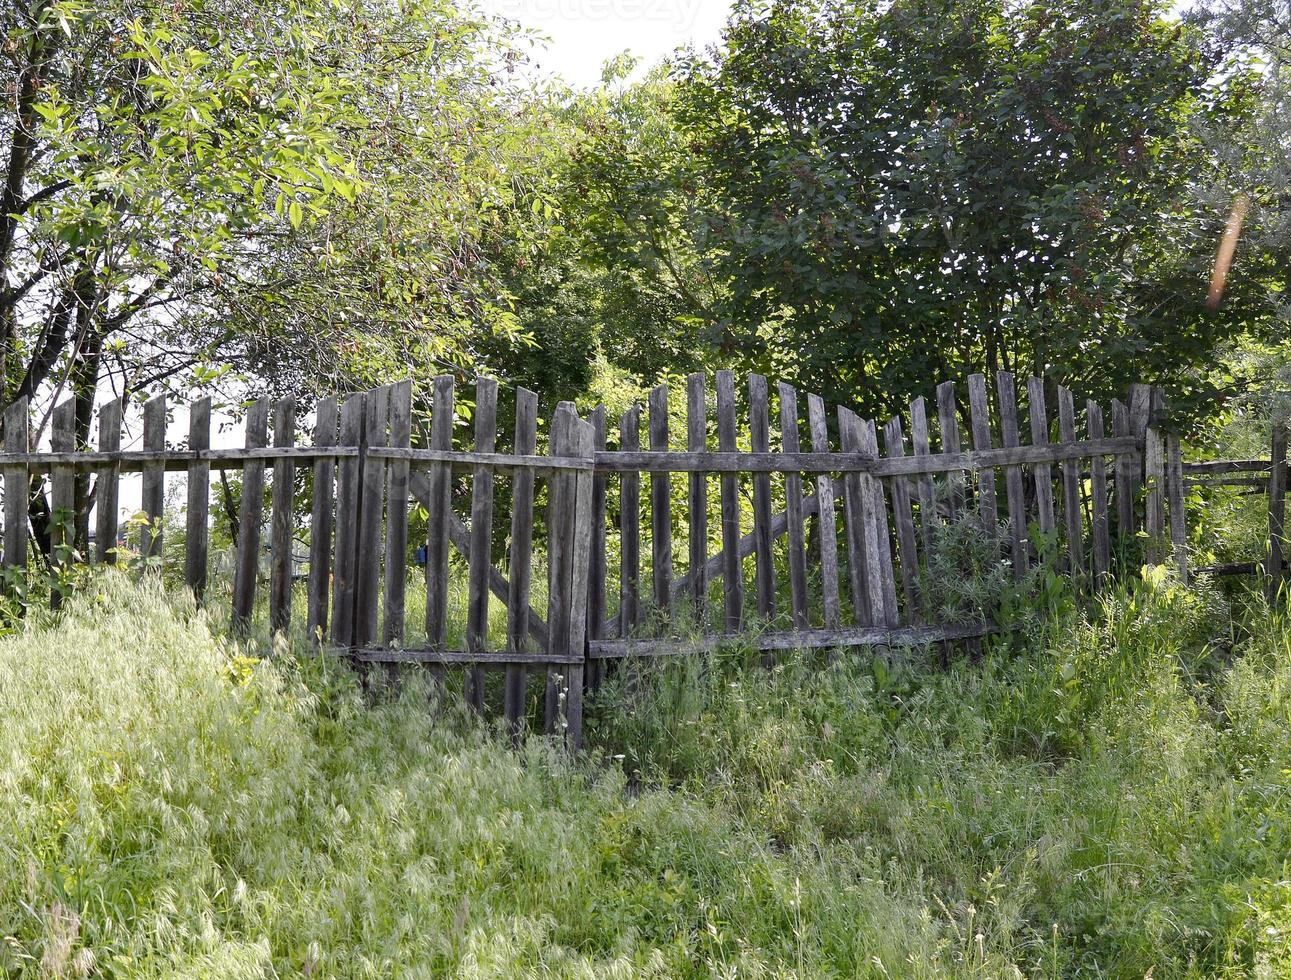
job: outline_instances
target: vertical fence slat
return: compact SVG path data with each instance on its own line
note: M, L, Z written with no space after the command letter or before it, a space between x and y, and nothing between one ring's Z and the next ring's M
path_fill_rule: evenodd
M512 486L512 510L509 573L507 651L524 652L529 630L529 610L532 575L532 550L534 505L534 472L530 469L516 470ZM527 681L526 666L521 663L507 664L504 685L504 716L513 741L518 739L522 729ZM514 451L518 454L530 455L536 452L538 396L528 389L518 388L516 396Z
M1285 575L1285 504L1288 480L1288 426L1284 423L1274 424L1271 439L1271 463L1269 485L1269 552L1265 571L1266 579L1266 595L1271 603L1279 597Z
M945 382L937 386L940 448L942 453L952 454L961 452L962 444L959 427L954 382ZM963 472L955 472L947 476L948 491L947 510L951 518L956 517L965 507L965 478Z
M1146 447L1146 435L1152 413L1153 389L1148 385L1140 383L1130 385L1128 407L1129 434L1134 436ZM1145 457L1143 452L1135 451L1129 457L1130 492L1129 497L1132 504L1137 501L1145 485L1144 473ZM1139 527L1136 514L1132 513L1132 525L1127 532L1133 534ZM1144 518L1144 527L1146 522L1146 512Z
M969 412L972 443L974 450L987 450L993 447L990 421L989 404L985 375L973 374L968 378L969 396ZM998 512L994 469L988 467L977 471L978 506L983 528L989 537L997 536Z
M426 565L426 626L428 647L443 652L447 645L449 574L449 526L452 516L452 476L450 464L437 462L429 467L429 488ZM452 449L455 414L455 389L453 375L442 375L434 377L431 426L431 449L447 452ZM434 668L435 675L442 674L442 669Z
M707 604L708 582L707 576L708 506L707 475L702 472L689 473L688 484L689 552L689 575L696 628L702 630L707 622ZM707 415L705 375L701 372L689 375L687 381L687 451L701 453L707 450Z
M848 554L848 575L854 622L859 625L875 625L879 606L872 596L869 563L871 559L866 522L866 511L863 500L865 492L861 474L857 472L843 473L844 531ZM860 449L859 440L858 417L848 408L840 407L837 412L840 449L845 453L858 453Z
M807 629L809 625L809 597L806 559L802 475L792 471L784 476L786 503L788 562L790 581L792 620L795 629ZM797 397L795 389L789 385L779 382L778 389L780 430L782 451L786 453L797 453L801 451Z
M492 466L478 465L472 469L472 498L468 564L469 581L467 643L469 652L485 652L488 646L488 618L490 591L489 574L492 564L491 557L494 474ZM496 448L496 415L497 381L487 378L479 378L476 385L474 448L476 453L493 453ZM484 708L485 670L480 666L472 666L467 674L466 701L479 712Z
M27 464L8 464L3 467L5 516L3 560L7 575L15 579L21 576L27 565L30 487ZM19 396L4 412L4 448L7 453L24 453L29 451L29 417L27 396ZM4 584L7 593L22 595L20 583L10 580Z
M1011 557L1014 575L1019 578L1025 573L1029 554L1028 527L1023 476L1020 465L1005 466L1005 479L1010 528ZM1002 447L1014 448L1020 445L1015 378L1012 373L1000 370L997 374L997 389Z
M1041 462L1033 465L1032 469L1035 486L1037 510L1037 522L1040 532L1045 535L1051 535L1056 528L1052 470L1051 463ZM1032 376L1027 383L1028 413L1032 444L1037 446L1049 444L1049 425L1045 395L1045 387L1042 379Z
M672 570L672 555L670 473L653 471L650 475L652 579L654 608L662 623L666 622L670 609ZM669 438L668 415L669 388L665 383L649 391L649 446L652 451L667 452Z
M1134 514L1137 491L1134 473L1136 467L1135 454L1121 453L1114 456L1114 488L1116 501L1117 523L1117 534L1123 537L1134 533ZM1130 435L1129 413L1126 405L1118 400L1112 400L1112 428L1114 437L1122 438Z
M912 509L912 498L909 479L903 475L891 478L892 508L896 527L902 585L908 615L917 621L921 618L919 612L921 603L918 579L918 551ZM884 426L884 451L889 458L905 457L904 434L901 419L893 416Z
M569 650L570 628L569 612L572 571L573 524L571 514L576 504L576 487L569 470L556 470L549 479L548 498L548 654L555 657L565 657ZM565 719L561 696L566 691L567 665L553 665L547 667L544 713L544 732L556 735ZM573 402L558 403L550 428L549 450L552 457L569 457L573 452L577 419Z
M199 602L203 599L208 581L209 547L210 463L194 457L187 467L187 495L185 573L187 585ZM196 453L210 449L210 426L211 400L208 396L190 404L188 448Z
M1176 432L1166 434L1167 475L1170 533L1171 542L1179 580L1186 584L1189 579L1189 570L1187 550L1187 523L1180 438Z
M314 461L310 530L308 627L311 638L320 643L327 632L332 548L335 459L319 457ZM334 447L337 438L338 404L334 395L318 400L315 415L315 447Z
M361 470L359 457L342 457L337 464L336 523L333 588L332 639L335 646L347 648L354 647L356 571ZM340 447L359 447L362 437L367 393L357 393L346 398L340 408ZM446 527L441 539L447 545Z
M624 637L629 637L640 624L640 474L631 470L622 474L620 485L620 633ZM627 452L640 451L640 405L634 405L624 412L620 422L620 450ZM555 432L553 419L553 438Z
M249 626L253 610L259 567L265 467L263 460L248 460L244 462L233 597L233 623L236 629L244 629ZM251 404L246 411L245 448L263 448L266 444L269 404L269 399L262 397Z
M923 474L915 480L915 489L918 502L920 535L925 553L929 556L932 552L935 530L935 489L932 474ZM925 400L922 396L915 399L910 403L912 448L915 456L926 457L931 454L931 441Z
M1066 459L1060 465L1063 493L1063 513L1067 551L1068 569L1073 576L1080 576L1083 571L1083 537L1080 492L1080 469L1081 463L1079 459ZM1067 387L1058 386L1059 434L1060 442L1069 445L1076 442L1075 411L1072 393Z
M900 623L896 592L896 579L892 555L888 508L882 481L868 474L862 474L862 505L868 508L868 520L873 530L867 537L867 553L872 542L877 546L873 553L882 597L882 611L878 617L879 624L894 627ZM859 422L858 430L860 455L872 459L878 459L878 443L875 423L866 419Z
M402 648L405 642L406 624L407 558L410 466L408 460L389 460L387 466L385 576L385 591L383 629L383 643L388 648ZM390 403L388 445L394 448L408 448L411 443L411 416L412 384L409 379L392 385Z
M1156 564L1164 561L1165 541L1165 463L1164 440L1161 431L1154 426L1150 426L1145 432L1144 469L1144 482L1146 493L1144 526L1148 539L1148 559Z
M382 386L370 392L366 400L363 427L360 443L364 450L360 471L360 494L358 514L359 534L357 549L355 587L355 645L360 648L373 646L377 643L381 590L381 564L384 550L381 546L385 488L385 460L366 455L367 448L384 446L387 436L390 394L390 386Z
M119 489L120 472L118 463L109 462L101 465L98 471L95 492L96 524L95 528L97 560L102 563L114 563L116 559L116 542L118 531ZM99 417L98 448L102 453L117 453L120 449L122 409L121 400L115 399L101 406Z
M740 517L739 478L736 473L722 473L720 479L725 627L728 632L737 632L742 628L744 587L742 562L739 553ZM724 370L716 374L716 406L718 418L718 447L720 452L737 452L737 431L735 410L734 377L733 372Z
M73 565L72 550L75 544L76 492L75 470L70 466L55 466L51 469L51 516L50 537L52 566L57 570ZM52 415L51 448L52 452L72 452L76 449L75 426L75 399L68 399L56 406ZM58 608L62 600L62 584L56 583L50 595L51 608Z
M770 473L761 472L753 474L753 502L756 598L759 618L766 624L775 618L776 588L773 545L771 532L772 510ZM751 373L748 377L751 449L755 453L770 452L768 390L766 377ZM774 657L769 653L763 656L764 664L774 664Z
M161 559L163 540L162 520L164 505L165 465L161 462L145 462L142 471L141 489L142 510L148 521L141 531L140 552L144 559ZM166 401L164 393L149 399L144 406L143 433L143 449L149 451L165 451Z
M1110 547L1108 501L1108 490L1105 457L1095 455L1090 462L1092 562L1095 586L1101 588L1110 570ZM1099 440L1105 437L1104 421L1101 407L1090 399L1086 404L1087 430L1089 440Z
M833 478L828 474L819 474L816 478L818 534L824 625L827 629L839 628L841 621L837 556L837 530ZM828 453L830 449L827 421L824 403L818 395L808 394L808 410L813 452Z
M273 464L271 539L270 623L272 630L284 630L290 627L293 568L294 464L288 459L276 459ZM294 397L279 400L274 407L274 446L289 447L295 444L296 408Z
M570 546L571 567L569 607L568 654L571 658L585 658L588 585L592 531L592 473L584 468L570 475L572 497L572 538ZM585 673L584 660L565 666L565 735L567 748L574 752L581 750L583 743L583 702ZM594 430L590 424L574 417L570 445L571 455L585 459L594 458Z
M588 637L595 639L604 638L606 613L607 549L606 523L608 478L605 472L594 472L592 478L592 510L591 515L592 529L587 620ZM607 450L607 413L604 405L599 405L589 414L588 421L593 431L593 454ZM591 692L597 690L602 682L605 663L602 659L587 663L585 680Z

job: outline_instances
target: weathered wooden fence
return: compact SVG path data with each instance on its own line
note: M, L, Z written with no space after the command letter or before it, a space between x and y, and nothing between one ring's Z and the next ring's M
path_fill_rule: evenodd
M526 714L530 670L541 671L546 729L581 743L584 690L596 688L610 660L708 649L737 638L772 661L776 649L890 647L977 638L992 630L991 622L940 622L923 573L938 544L939 522L974 514L1017 575L1038 558L1036 533L1060 543L1066 571L1092 589L1110 574L1125 542L1145 537L1149 558L1174 555L1186 577L1183 471L1177 437L1159 430L1160 394L1143 384L1105 410L1092 401L1078 408L1069 390L1030 378L1020 405L1013 374L940 385L934 413L921 398L882 426L807 396L752 374L741 398L733 373L722 371L711 392L702 373L686 379L684 433L672 430L668 387L650 392L643 450L641 406L623 413L612 439L604 407L580 417L572 402L555 405L540 453L539 396L522 388L507 396L515 430L504 450L498 444L499 385L486 378L474 384L471 439L459 439L454 377L441 376L423 393L407 381L314 405L312 445L299 445L295 402L256 400L246 411L243 449L211 449L211 401L190 404L187 445L166 447L167 404L159 397L143 404L142 450L121 451L123 405L113 401L100 409L97 450L75 447L70 402L54 409L50 451L31 451L26 401L13 404L4 417L4 565L26 565L31 494L47 477L57 545L95 514L94 561L111 562L117 555L119 478L124 471L142 473L141 556L162 555L167 474L186 474L184 579L199 599L208 594L211 471L241 470L242 485L231 586L232 621L244 629L263 608L275 630L292 623L292 601L303 601L310 634L366 664L424 663L437 672L462 667L466 699L480 711L495 697L514 731ZM308 569L302 590L293 590L293 541L308 541ZM311 500L307 518L294 499L298 469ZM490 629L490 608L505 609L505 628ZM503 672L498 691L485 683L488 668ZM268 542L261 541L269 470ZM405 607L424 585L424 610ZM674 536L685 539L685 559L674 553ZM52 561L70 560L67 548L53 548Z

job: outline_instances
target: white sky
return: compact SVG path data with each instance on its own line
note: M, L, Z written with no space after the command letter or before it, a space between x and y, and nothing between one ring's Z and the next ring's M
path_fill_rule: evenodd
M598 83L603 63L626 50L642 59L644 68L654 64L677 48L691 43L700 48L717 40L731 5L730 0L480 0L486 13L511 19L550 38L548 47L532 52L536 68L544 74L559 75L574 86L585 87Z

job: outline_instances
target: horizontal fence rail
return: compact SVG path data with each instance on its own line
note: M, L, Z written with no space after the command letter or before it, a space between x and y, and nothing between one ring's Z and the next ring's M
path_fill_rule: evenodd
M99 409L96 445L77 438L71 401L54 407L48 452L30 446L29 405L22 399L5 412L0 472L4 485L3 566L24 569L33 555L57 568L79 560L110 564L126 554L149 570L164 562L170 534L181 534L183 580L202 602L224 589L236 630L303 628L321 645L344 651L367 671L425 664L445 686L458 676L463 697L480 712L497 702L515 736L532 714L575 748L581 743L583 699L622 658L666 656L731 646L757 652L768 666L779 650L816 649L833 661L850 648L882 650L960 642L973 646L994 629L990 610L951 609L936 575L957 574L954 531L971 524L992 558L1020 578L1042 559L1056 561L1082 587L1098 589L1139 541L1148 561L1174 560L1186 578L1185 488L1206 479L1285 480L1285 459L1182 463L1178 438L1156 427L1164 405L1158 390L1135 384L1124 401L1078 404L1062 386L1005 372L939 385L934 405L915 398L901 415L879 423L762 376L688 376L683 392L660 385L614 420L601 405L585 413L561 401L542 419L538 394L479 378L463 413L454 377L442 375L423 388L407 381L299 407L291 398L246 405L241 448L212 448L210 399L189 404L186 443L166 445L168 402L159 396L143 404L142 449L121 449L125 404L113 400ZM134 473L141 482L140 517L120 527L121 479ZM46 500L52 529L46 542L37 532L37 500ZM165 512L179 474L187 489L178 515ZM213 549L211 532L217 520L230 539Z

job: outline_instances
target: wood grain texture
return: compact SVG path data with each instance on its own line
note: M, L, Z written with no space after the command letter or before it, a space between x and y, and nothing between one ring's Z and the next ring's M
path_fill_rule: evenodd
M488 625L490 592L488 578L492 563L492 544L494 472L490 466L479 466L472 473L472 492L470 550L468 561L468 605L467 650L484 651L488 649ZM476 383L474 445L477 452L492 453L496 447L497 382L489 378L479 378ZM478 711L483 712L485 679L483 667L474 667L467 674L465 695L467 703Z
M940 450L943 455L955 456L961 452L962 443L959 425L954 382L945 382L937 386L937 395L939 426ZM947 481L948 487L946 506L948 516L953 518L963 511L965 504L965 479L962 471L948 473Z
M270 626L272 630L285 630L290 626L293 572L294 477L295 465L290 459L282 458L273 463L271 534ZM284 398L276 403L273 410L275 446L285 447L295 444L296 407L294 398Z
M743 566L739 551L741 509L738 476L733 473L723 473L720 479L722 542L724 588L724 616L727 631L738 632L743 624L744 589ZM716 402L719 452L732 453L737 451L737 434L734 377L731 371L719 371L716 375Z
M889 484L891 496L893 518L899 552L899 566L906 609L910 617L917 622L921 620L922 597L920 593L919 572L919 556L912 504L913 499L908 478L899 476L891 479ZM905 455L904 433L901 418L893 417L884 426L884 451L889 458L899 458Z
M587 630L589 637L601 638L605 635L608 565L606 521L608 508L608 473L594 472L592 476L591 550L588 591ZM587 420L593 431L593 453L607 451L607 413L604 405L599 405L589 413ZM588 664L585 682L589 691L594 692L601 686L604 663Z
M515 475L512 487L512 504L509 572L507 650L516 654L528 651L529 611L532 576L532 552L534 509L534 475L532 471L519 471ZM518 741L522 733L527 684L527 671L522 661L508 661L504 682L504 717L512 739ZM534 392L519 387L516 393L514 446L517 452L532 453L536 451L538 398Z
M382 530L386 476L386 461L373 458L365 452L361 455L360 480L360 495L358 503L358 540L356 552L354 633L356 647L375 645L378 636L381 595L381 564L383 555ZM364 420L360 446L364 448L385 445L388 435L390 389L388 385L371 390L365 402Z
M936 532L936 493L932 475L926 473L917 477L914 484L918 508L920 538L925 554L931 554ZM925 399L919 396L909 404L911 420L911 441L914 457L925 458L931 455L931 439Z
M1032 473L1035 489L1037 524L1042 534L1051 535L1056 529L1052 468L1046 461L1032 465ZM1032 376L1027 381L1027 406L1032 445L1041 446L1050 444L1049 424L1043 379Z
M386 648L403 647L406 636L406 611L410 464L406 461L393 460L387 464L384 605L382 634ZM412 425L412 381L404 380L391 386L387 445L396 448L410 446Z
M1078 460L1064 460L1061 465L1063 503L1062 507L1067 555L1067 568L1073 576L1083 575L1084 563L1084 546L1080 494L1080 465ZM1061 444L1070 445L1076 442L1076 427L1074 402L1071 390L1059 385L1058 390L1059 424L1059 438Z
M209 542L210 465L198 457L188 464L185 560L185 581L199 603L204 597L208 580ZM190 403L188 448L198 454L210 447L210 431L211 399L207 397Z
M808 582L805 527L802 503L803 488L801 474L794 472L785 475L785 489L787 524L787 560L789 574L792 622L797 629L806 629L810 627L809 614L810 596ZM780 382L777 387L782 451L789 453L800 452L800 438L797 395L794 387ZM772 523L768 519L768 533Z
M689 523L688 570L693 615L696 626L702 630L708 622L707 602L708 580L706 569L708 554L708 487L707 474L693 471L688 477L688 519ZM707 449L707 424L706 379L703 372L690 374L687 379L687 450L691 453L705 453Z
M426 481L426 495L423 502L427 509L426 618L427 644L433 649L447 649L450 527L456 518L452 511L452 469L444 463L430 466ZM433 383L431 429L431 448L439 450L452 450L455 418L455 388L453 375L435 376Z
M621 635L630 636L639 626L641 617L640 588L640 476L636 471L623 472L620 482L620 608L619 619ZM624 412L620 422L620 452L638 451L640 443L640 405L634 405Z
M51 473L50 557L51 567L56 572L70 568L74 561L76 510L76 476L72 467L54 467ZM53 409L51 431L51 448L55 451L71 451L75 449L75 399L67 399ZM55 582L50 591L51 607L57 609L61 605L64 589L56 574Z
M773 544L771 532L772 508L770 474L756 472L753 476L753 514L755 541L755 585L757 612L762 623L774 620L776 609L776 581ZM766 377L751 373L747 380L748 387L751 449L755 453L770 453L768 389Z
M1016 464L1005 467L1005 481L1008 512L1011 562L1015 578L1020 579L1025 574L1029 561L1031 544L1029 538L1028 520L1022 471ZM1020 445L1016 386L1013 373L1001 370L997 375L997 396L999 408L1001 444L1005 449L1014 449Z
M1172 551L1179 580L1186 585L1189 580L1189 568L1186 508L1180 439L1177 433L1171 432L1166 434L1166 456L1170 535Z
M1285 517L1285 503L1288 484L1288 426L1284 423L1274 425L1271 438L1269 500L1269 550L1265 568L1267 597L1271 601L1278 599L1285 583L1286 524Z
M993 446L988 398L985 375L973 374L968 378L970 431L973 447L977 451L990 450ZM998 511L995 474L991 469L978 470L978 509L984 531L993 538L998 535Z
M354 629L360 487L360 464L357 456L341 459L338 464L336 487L336 523L331 627L333 645L340 648L356 648ZM362 438L367 395L363 393L349 395L342 403L339 410L340 445L359 446Z
M672 570L672 536L670 479L668 473L652 472L650 476L651 530L651 565L654 607L660 619L666 621L670 613ZM669 390L667 384L657 386L649 392L649 437L651 450L657 452L667 451L669 438L668 413Z
M160 559L163 545L163 529L162 520L164 511L165 473L164 467L157 463L149 463L144 466L141 485L142 510L148 521L140 530L140 554L146 559ZM146 451L157 452L165 451L166 416L166 395L158 395L148 400L144 405L143 432L143 446Z
M264 462L259 460L247 461L243 472L232 606L233 627L241 632L249 626L253 611L258 578L261 546L261 529L264 501ZM245 444L248 448L265 446L267 438L269 399L260 397L248 407L245 425Z
M841 612L837 555L837 526L835 504L834 482L829 476L821 474L816 479L816 511L819 523L818 541L824 625L827 630L841 627ZM808 410L813 449L819 452L827 452L830 445L825 405L820 397L814 394L808 394Z
M1108 485L1105 460L1101 455L1094 455L1090 463L1091 531L1092 543L1092 563L1096 588L1102 586L1110 571L1110 543ZM1101 407L1092 400L1086 402L1087 434L1091 441L1101 440L1104 435L1104 421Z
M25 569L27 564L30 487L27 468L24 464L8 463L2 468L4 483L4 537L3 560L5 568L15 574L14 570ZM29 448L29 410L27 396L19 396L4 412L4 446L7 453L27 452ZM6 582L6 589L12 594L12 586Z
M310 636L319 645L327 634L332 560L332 544L334 521L335 461L327 457L319 457L313 462L311 509L307 624ZM338 403L334 395L318 400L315 411L315 446L325 448L334 445L337 439Z
M115 563L118 526L120 465L110 461L99 465L95 493L96 527L96 556L100 563ZM100 409L98 439L99 451L111 460L120 449L122 416L122 407L120 399L115 399L104 404Z

